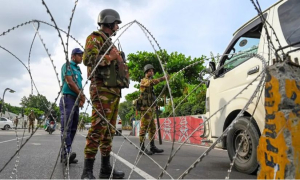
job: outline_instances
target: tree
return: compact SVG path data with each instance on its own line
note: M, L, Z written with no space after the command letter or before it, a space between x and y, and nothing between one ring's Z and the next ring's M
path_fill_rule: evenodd
M40 94L36 95L34 95L30 94L29 97L25 97L25 95L21 100L20 106L21 105L26 108L33 108L38 109L38 110L50 115L48 111L49 111L49 107L52 105L53 107L51 111L52 116L59 122L60 122L60 113L59 109L57 105L48 101L46 97Z
M79 117L79 121L83 120L84 123L91 123L91 118L88 113L82 112L80 112Z
M8 111L18 115L19 114L21 114L22 110L22 108L21 107L13 106L7 103L5 103L4 109L2 111L4 114L4 111Z
M130 124L131 118L135 113L135 110L133 106L132 101L130 101L126 100L126 101L119 104L119 115L122 121L122 123L123 125L128 124Z
M198 79L199 77L199 72L205 68L203 65L204 63L205 56L197 58L186 57L183 53L173 52L169 54L164 49L162 52L158 52L158 56L159 56L161 60L165 70L171 77L169 82L170 87L172 91L172 95L175 106L181 102L186 95L191 94L190 95L181 105L176 111L176 115L188 115L201 113L205 113L205 98L206 86L200 86L195 93L190 94L193 89L200 83ZM140 82L140 81L144 76L143 67L147 64L152 64L155 69L155 73L154 78L158 78L164 75L159 61L155 53L149 52L142 52L138 51L137 53L128 55L129 64L128 64L130 76L131 80ZM167 82L164 82L154 86L154 92L158 97ZM171 104L166 104L165 111L160 115L164 117L168 116L172 111ZM135 99L139 96L139 91L135 91L135 92L126 96L127 101ZM165 99L170 97L167 88L161 97L160 101L165 103ZM125 103L119 107L129 114L129 104ZM183 67L184 68L192 64L195 64L187 69L182 71ZM134 87L139 89L139 84Z
M177 76L172 78L171 81L172 97L178 97L183 95L183 90L186 89L187 84L198 84L198 73L205 67L203 66L204 60L204 56L197 58L192 59L191 56L187 57L183 54L177 52L173 52L169 55L166 50L161 51L163 52L158 52L158 56L159 56L164 66L165 71L170 75L174 74L191 64L198 62L198 64L188 68L188 70L182 72L177 74ZM147 64L152 64L155 69L155 73L154 78L162 77L164 75L159 61L155 53L149 52L141 52L139 51L135 54L132 53L128 55L129 64L128 64L130 76L131 80L140 82L140 81L144 76L143 67ZM159 94L162 90L166 83L161 83L155 87L154 85L154 90L155 94ZM169 96L167 91L163 94L169 97ZM139 88L139 85L137 85L136 88Z
M20 106L21 104L24 107L32 107L40 109L46 112L51 104L47 99L46 97L40 94L36 95L38 96L30 94L28 98L24 96L21 100Z
M31 112L32 109L35 115L36 119L41 120L43 120L39 117L42 117L44 115L44 111L39 110L41 109L29 107L24 109L24 114L28 116L29 116L29 115Z

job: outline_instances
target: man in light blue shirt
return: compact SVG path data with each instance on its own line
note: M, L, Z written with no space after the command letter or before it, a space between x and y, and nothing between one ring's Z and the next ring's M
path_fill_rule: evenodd
M80 67L77 65L82 63L83 51L78 48L74 48L72 52L71 60L69 64L65 63L61 69L61 77L63 85L62 90L63 95L60 100L61 124L61 139L63 142L64 130L66 126L67 128L65 140L65 146L62 148L61 157L64 163L67 164L67 160L66 155L70 153L69 163L77 163L76 154L75 152L71 152L71 146L77 129L79 118L79 107L82 107L85 101L85 97L82 91L80 95L79 100L79 104L75 104L76 99L80 92L82 88L82 79ZM73 113L72 111L73 108Z

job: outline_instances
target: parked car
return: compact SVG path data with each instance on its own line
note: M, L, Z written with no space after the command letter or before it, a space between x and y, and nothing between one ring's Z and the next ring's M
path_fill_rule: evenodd
M85 129L89 130L90 127L91 129L91 123L86 123L85 125Z
M12 121L4 117L1 117L0 124L0 129L5 130L9 130L9 129L14 127L14 125Z
M116 126L116 130L117 130L121 133L119 133L116 131L116 134L117 136L122 134L122 121L119 115L117 117Z

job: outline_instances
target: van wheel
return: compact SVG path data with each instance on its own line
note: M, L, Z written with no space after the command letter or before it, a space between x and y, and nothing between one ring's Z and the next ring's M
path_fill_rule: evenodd
M258 167L257 156L257 148L259 140L259 135L257 130L253 124L252 123L250 124L248 130L247 127L248 122L249 124L250 118L251 117L239 117L236 122L228 133L227 136L227 149L229 157L231 161L235 155L239 145L239 144L244 136L244 139L238 152L235 160L234 167L240 172L251 174L257 171ZM244 133L246 129L247 130L246 134Z
M9 125L5 125L4 128L4 130L9 130L10 126Z

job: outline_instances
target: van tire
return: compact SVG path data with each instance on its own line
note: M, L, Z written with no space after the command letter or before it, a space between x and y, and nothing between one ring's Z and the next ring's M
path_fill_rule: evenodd
M233 158L238 147L240 141L243 136L246 137L246 141L241 146L234 163L234 167L240 172L251 174L255 173L257 170L259 165L257 161L257 148L259 140L259 134L257 130L251 122L248 129L247 128L247 124L249 123L250 119L250 117L239 117L236 122L233 126L228 132L226 141L227 143L227 149L230 160L232 161ZM247 131L246 136L242 134L246 129L248 130Z

